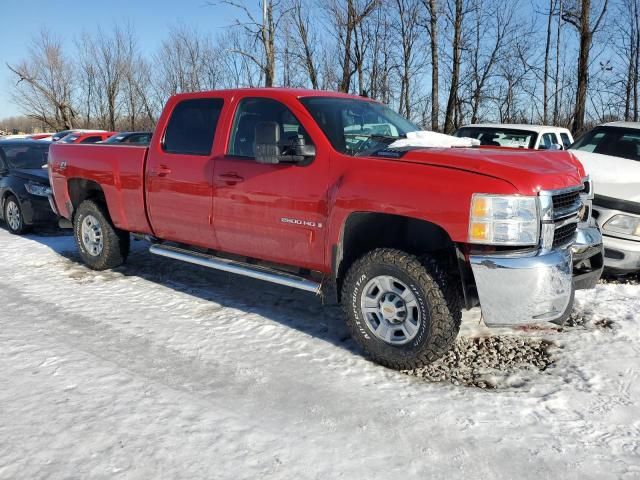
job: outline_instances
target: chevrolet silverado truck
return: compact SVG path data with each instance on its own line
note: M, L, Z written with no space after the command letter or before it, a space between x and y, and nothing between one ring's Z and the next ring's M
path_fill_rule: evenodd
M481 305L484 321L489 327L563 321L571 312L575 289L593 288L602 272L602 238L589 215L592 187L580 163L570 153L483 148L428 147L429 135L384 105L369 99L337 93L289 89L237 89L176 95L169 99L148 147L109 145L51 145L48 162L56 212L72 223L80 255L90 268L100 270L117 267L127 259L131 234L149 241L152 254L313 292L342 303L350 333L371 359L390 368L407 369L433 362L450 349L459 331L462 310Z

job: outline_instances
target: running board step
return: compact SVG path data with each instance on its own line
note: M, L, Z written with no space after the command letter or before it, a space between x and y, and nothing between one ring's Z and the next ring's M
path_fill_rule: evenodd
M318 294L321 292L321 284L295 275L269 268L205 254L190 251L172 246L157 244L150 247L150 253L165 257L214 269L241 275Z

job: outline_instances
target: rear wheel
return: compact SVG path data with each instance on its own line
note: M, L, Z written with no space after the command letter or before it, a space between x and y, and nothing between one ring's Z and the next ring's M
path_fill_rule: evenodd
M129 234L116 228L112 223L104 207L93 200L86 200L80 204L74 218L74 233L81 257L88 266L95 270L104 270L116 267L125 262L129 252L130 244Z
M461 311L457 292L451 279L435 268L433 261L421 261L417 257L395 249L378 249L370 252L355 262L350 269L343 285L342 295L348 327L354 339L373 360L385 366L396 369L411 369L433 362L439 358L451 348L459 331Z
M11 195L6 199L3 212L4 218L10 233L17 235L25 234L29 228L25 225L21 205L15 196Z

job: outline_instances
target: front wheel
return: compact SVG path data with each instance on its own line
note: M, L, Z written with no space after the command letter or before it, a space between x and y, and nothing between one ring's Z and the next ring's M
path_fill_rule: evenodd
M419 367L437 360L451 348L459 332L461 312L458 294L450 278L432 261L420 261L417 257L395 249L376 249L363 256L352 265L343 284L342 295L348 327L354 339L375 362L394 369L410 369Z
M6 199L3 213L5 222L11 234L20 235L26 233L28 229L28 225L25 225L21 205L15 196L11 195Z
M112 223L104 207L92 200L86 200L80 204L74 217L74 233L81 257L88 266L95 270L104 270L116 267L124 263L128 255L130 246L130 238L128 233L117 229Z

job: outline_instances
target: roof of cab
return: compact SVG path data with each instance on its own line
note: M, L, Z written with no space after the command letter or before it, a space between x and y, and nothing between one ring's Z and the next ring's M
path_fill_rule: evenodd
M614 121L616 122L611 122L603 124L602 126L611 126L628 128L633 129L640 129L640 122L618 121Z
M211 94L231 96L237 93L244 93L251 92L251 94L268 96L273 94L278 95L289 95L297 98L312 97L327 97L348 98L376 101L371 98L333 91L297 88L277 87L243 87L245 88L226 89L207 91L186 93L182 93L174 95L175 98L189 98L206 97L207 94Z

